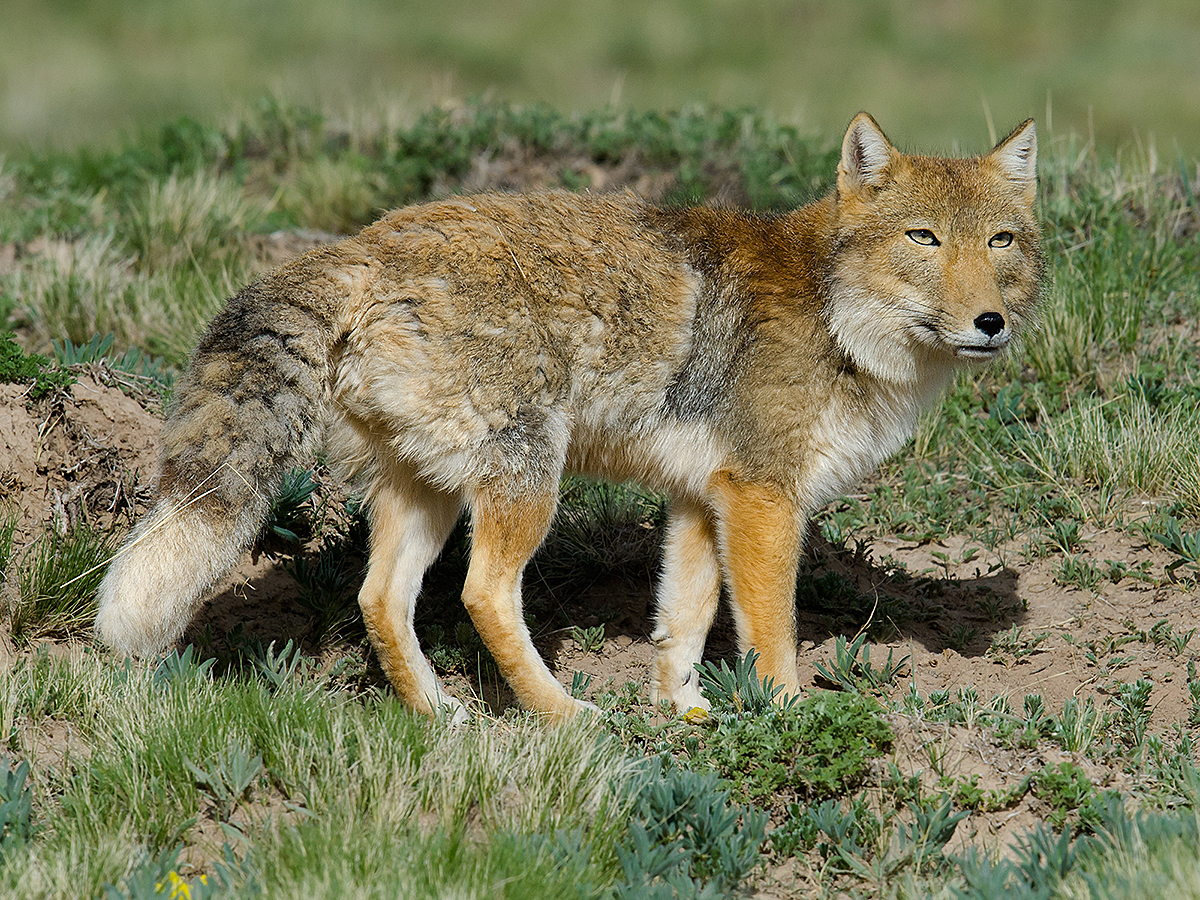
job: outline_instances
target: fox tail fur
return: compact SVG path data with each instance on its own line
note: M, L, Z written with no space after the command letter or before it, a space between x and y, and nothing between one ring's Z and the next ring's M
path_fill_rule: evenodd
M113 558L99 591L95 635L119 653L141 657L156 655L177 641L211 588L257 540L286 471L310 461L323 434L331 384L331 353L342 335L340 320L352 279L330 259L333 248L312 251L238 293L208 327L177 387L175 408L163 430L157 501Z

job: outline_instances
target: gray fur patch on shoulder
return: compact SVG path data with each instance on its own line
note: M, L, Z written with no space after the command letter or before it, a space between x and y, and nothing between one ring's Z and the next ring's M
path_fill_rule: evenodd
M691 343L687 356L665 392L665 412L685 422L701 421L713 418L730 403L738 360L750 342L749 330L738 304L732 303L712 283L706 283L698 295Z

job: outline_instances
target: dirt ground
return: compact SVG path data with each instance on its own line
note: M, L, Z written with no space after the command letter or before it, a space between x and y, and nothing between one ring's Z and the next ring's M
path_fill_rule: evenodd
M1113 560L1133 568L1146 563L1155 580L1104 580L1095 591L1066 587L1056 581L1062 555L1036 556L1020 545L979 552L962 564L973 545L953 535L935 543L915 543L884 535L869 535L869 552L855 554L813 538L804 567L814 574L836 573L862 595L883 597L880 609L906 610L898 619L867 613L847 618L825 604L798 607L801 683L819 687L815 664L832 658L837 635L848 638L870 626L872 661L909 657L900 692L914 685L922 695L972 686L984 703L1001 694L1019 711L1025 694L1041 694L1047 711L1058 712L1068 697L1092 697L1103 711L1117 684L1143 677L1153 680L1151 732L1160 732L1187 718L1190 705L1184 666L1200 645L1199 639L1180 652L1147 636L1164 620L1179 635L1194 627L1195 595L1163 575L1171 557L1124 532L1085 532L1080 553L1099 566ZM63 530L82 518L101 528L126 529L152 500L161 412L123 391L120 374L95 365L60 395L31 403L21 385L0 386L0 497L17 511L15 566L31 542L47 528ZM544 627L538 645L567 685L577 670L593 677L593 689L629 681L645 685L650 655L652 583L624 578L596 584L578 596L556 597L557 619L586 627L605 624L603 648L585 654L560 624ZM1032 750L1000 750L973 728L897 719L896 764L933 782L932 758L943 776L978 777L981 789L1002 791L1043 766L1068 757L1045 743ZM266 642L303 638L309 615L296 605L296 584L268 554L249 559L222 584L189 633L226 633L237 625ZM972 816L954 839L1001 847L1042 813L1031 793L1010 809ZM283 235L261 239L260 255L273 262L325 237ZM451 677L451 687L478 691L495 709L512 702L502 685L471 685ZM1098 787L1121 787L1122 774L1076 758ZM727 617L710 638L709 655L729 655L735 649ZM1007 652L992 646L1008 632L1013 638Z

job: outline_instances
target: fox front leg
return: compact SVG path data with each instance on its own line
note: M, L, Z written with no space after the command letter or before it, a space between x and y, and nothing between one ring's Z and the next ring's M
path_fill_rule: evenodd
M805 522L803 512L791 497L774 485L745 480L728 471L720 471L710 480L710 495L716 514L718 545L737 630L740 653L753 649L758 653L757 671L760 678L771 677L786 695L800 693L797 664L795 610L795 584Z
M652 635L656 650L650 682L651 702L669 701L679 714L696 707L707 710L710 705L699 691L699 675L695 667L700 662L708 633L714 619L720 595L721 577L714 522L708 510L695 502L681 501L672 505L667 526L663 566L658 593L656 627Z

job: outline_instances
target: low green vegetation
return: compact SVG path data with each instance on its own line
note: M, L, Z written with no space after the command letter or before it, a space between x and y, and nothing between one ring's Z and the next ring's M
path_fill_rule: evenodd
M0 697L0 894L16 897L394 896L535 897L727 897L761 888L830 897L1178 897L1195 879L1200 709L1195 628L1155 615L1076 639L1025 621L1024 599L1001 587L1009 570L1046 561L1080 617L1108 585L1129 586L1156 598L1197 589L1200 577L1199 242L1196 166L1061 145L1044 157L1042 195L1050 269L1045 320L1004 368L961 378L909 447L859 492L821 511L797 584L798 606L834 639L811 662L818 689L792 699L758 680L752 656L708 660L698 676L713 709L673 718L650 705L643 686L573 673L572 692L601 706L603 716L552 729L511 710L491 719L481 700L471 724L457 730L409 714L374 668L354 599L367 547L359 503L334 491L322 467L290 474L259 546L291 576L303 624L275 645L238 630L189 634L192 646L149 667L118 665L87 641L96 580L116 540L84 516L61 533L21 536L10 508L0 518L6 644ZM798 204L829 186L837 153L751 112L561 114L546 107L483 103L426 113L403 127L339 127L317 112L268 100L244 120L220 127L181 118L113 150L28 154L0 161L0 246L13 250L0 273L0 380L22 385L19 401L52 413L57 396L81 373L100 373L131 391L166 396L198 329L228 295L272 261L272 240L319 240L357 227L390 205L477 187L616 187L637 182L665 203L720 199L769 212ZM566 617L562 600L646 585L657 569L665 499L630 487L567 481L554 530L526 573L527 606L539 640L556 633L577 660L601 658L625 628L619 603L595 602L586 622ZM944 630L944 654L1021 672L1068 637L1093 690L1051 701L1048 687L1008 695L961 682L918 683L916 651L880 647L909 628L938 626L947 597L974 570L971 616ZM457 601L470 535L462 522L427 579L415 627L440 674L488 694L502 681ZM871 540L888 535L918 546L950 535L963 543L932 546L927 569L876 556ZM1011 760L1012 778L993 781L952 764L960 750ZM1040 823L989 843L985 823L1020 806ZM1135 543L1147 558L1109 559L1093 548L1102 529ZM1185 693L1177 722L1154 719L1168 684Z
M684 738L683 746L692 767L717 772L742 795L762 805L783 807L794 796L813 801L844 795L863 783L869 771L870 762L890 748L893 737L874 701L854 693L819 692L807 698L783 697L775 685L758 681L753 650L731 668L723 661L719 666L706 662L700 680L714 705L704 731Z
M585 720L553 730L523 716L454 730L411 713L388 692L361 690L337 672L321 672L289 646L215 675L213 658L200 661L190 648L150 669L119 668L87 652L68 659L29 655L0 675L7 749L27 760L8 769L0 789L0 882L7 897L96 896L104 885L110 896L146 897L175 874L203 892L198 876L179 876L185 846L218 896L378 896L382 884L405 884L407 896L489 896L497 884L512 897L647 896L725 896L759 865L766 815L735 804L717 777L682 769L667 761L632 759L616 740ZM57 722L71 722L72 734L57 763L48 767L43 736Z
M31 399L38 399L69 384L73 379L69 372L51 367L49 360L42 355L25 353L15 340L15 335L11 332L0 332L0 383L29 385L25 394Z
M13 640L23 646L36 638L65 637L79 634L89 627L96 610L94 598L108 560L116 546L115 538L95 531L88 524L77 524L64 534L49 532L41 537L26 550L19 562L18 595L10 611L8 625Z
M579 189L591 186L596 175L629 166L660 175L668 202L696 201L718 189L732 189L731 198L764 209L785 209L813 196L829 182L836 157L754 113L697 109L674 117L655 113L596 113L569 117L546 108L483 104L454 111L430 110L409 127L391 133L346 133L317 113L268 101L253 119L223 130L185 119L163 125L156 134L117 150L26 157L0 161L0 173L14 188L0 211L0 242L32 242L34 252L0 282L0 303L39 349L49 350L52 340L86 344L95 334L115 334L118 348L136 347L177 364L185 358L200 328L257 266L248 236L281 228L347 233L374 219L383 209L454 189L467 180L480 156L531 154L546 166L545 184Z

